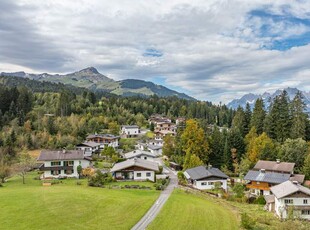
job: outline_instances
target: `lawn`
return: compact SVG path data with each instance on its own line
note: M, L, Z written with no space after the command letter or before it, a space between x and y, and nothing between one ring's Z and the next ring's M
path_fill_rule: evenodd
M26 183L24 186L20 177L13 177L0 188L0 229L80 229L129 229L134 226L157 199L159 192L154 190L136 190L97 188L87 186L87 181L81 180L82 185L76 185L77 180L73 179L69 180L63 180L61 184L54 185L49 187L42 187L41 181L32 179L36 176L36 173L30 173L26 179Z
M170 197L160 213L150 225L147 229L180 229L184 230L188 229L192 230L199 229L211 229L209 230L219 229L223 230L227 229L231 230L235 229L239 229L239 225L237 215L235 212L231 211L231 209L220 204L214 199L191 194L189 194L179 189L174 191Z

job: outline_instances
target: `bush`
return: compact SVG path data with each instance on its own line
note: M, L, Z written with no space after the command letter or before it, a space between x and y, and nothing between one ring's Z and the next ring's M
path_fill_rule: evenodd
M253 229L255 225L255 221L246 213L242 213L241 216L241 226L245 229Z
M99 170L97 170L95 175L90 178L88 184L90 186L98 187L102 187L104 184L109 183L113 181L113 179L111 175L112 174L107 173L103 173Z
M256 204L265 205L266 203L266 202L263 196L260 196L256 198L254 202Z

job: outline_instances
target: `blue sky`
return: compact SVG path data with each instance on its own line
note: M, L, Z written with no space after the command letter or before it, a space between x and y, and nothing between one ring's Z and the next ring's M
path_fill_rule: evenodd
M286 87L296 87L302 90L310 90L310 1L304 0L250 0L160 0L156 1L134 0L69 0L65 1L57 0L38 1L34 0L18 0L14 1L0 1L0 72L21 71L37 73L45 72L56 73L67 73L79 70L89 66L94 66L103 74L116 80L129 78L133 78L151 81L188 94L202 100L226 103L249 92L260 93Z

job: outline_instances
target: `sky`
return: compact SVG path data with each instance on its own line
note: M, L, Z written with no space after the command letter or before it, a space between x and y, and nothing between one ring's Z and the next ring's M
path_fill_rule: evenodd
M310 91L310 0L304 0L207 0L112 0L46 0L42 1L32 0L0 0L0 72L24 71L31 73L70 73L91 66L97 68L100 73L116 80L132 78L151 81L188 94L200 100L226 103L247 93L257 93L270 92L287 87L296 87L302 90Z

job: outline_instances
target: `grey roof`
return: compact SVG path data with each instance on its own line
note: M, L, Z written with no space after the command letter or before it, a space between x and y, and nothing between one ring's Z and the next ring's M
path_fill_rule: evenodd
M147 145L148 148L154 150L158 150L164 148L162 146L149 144L150 145Z
M285 172L289 173L293 172L295 164L296 163L283 162L269 161L259 160L256 164L253 169L256 170L264 169L267 171L281 172Z
M136 157L138 157L144 155L155 158L156 156L150 152L145 151L141 150L137 149L139 150L134 150L130 152L124 154L124 156L126 159L130 159Z
M291 176L290 179L292 181L296 181L301 184L304 182L305 176L306 175L300 174L295 174Z
M139 126L135 125L123 125L122 128L131 129L135 128L139 128Z
M290 176L290 174L279 173L275 172L269 172L265 171L265 172L250 170L246 175L244 178L245 180L262 182L266 182L274 184L279 184L288 180L289 180Z
M86 138L86 139L90 139L98 137L100 138L111 139L118 139L119 137L120 136L116 136L112 134L89 134Z
M300 192L310 195L310 189L307 188L297 183L293 183L292 181L287 181L285 182L275 186L271 187L271 191L275 196L278 199L288 196L297 192Z
M266 203L274 203L275 201L275 196L273 195L266 195L264 196Z
M229 177L217 168L212 168L214 167L208 168L205 166L199 166L194 168L188 169L185 171L185 175L187 174L189 178L188 179L198 180L210 177L214 177L225 178L225 179Z
M100 146L100 143L98 143L91 141L87 141L85 142L84 142L80 144L76 145L78 146L82 146L95 147Z
M84 151L80 150L42 150L37 160L39 161L43 161L62 160L81 160L86 159L84 156Z
M152 171L159 171L159 168L158 163L150 161L137 158L133 158L135 159L131 159L118 163L116 163L111 170L111 172L121 171L122 170L130 167L137 166L143 168L148 169Z

